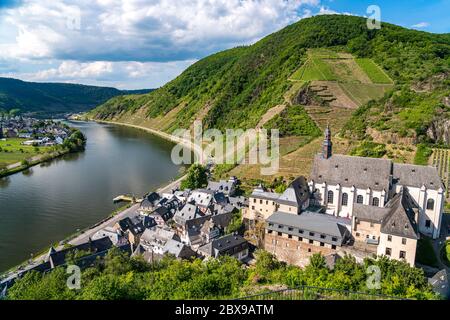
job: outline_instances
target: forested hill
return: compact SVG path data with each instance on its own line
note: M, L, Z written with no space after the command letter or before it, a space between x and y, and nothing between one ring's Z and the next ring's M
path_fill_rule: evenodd
M366 134L366 127L392 120L398 125L389 124L385 129L402 130L401 135L423 134L424 130L438 114L447 116L448 109L442 108L441 98L447 93L450 58L450 34L432 34L383 23L381 30L368 30L365 19L360 17L337 15L323 15L301 20L273 34L250 46L236 48L218 53L201 60L190 67L178 77L161 88L147 95L115 97L89 114L96 119L112 119L157 127L169 132L178 127L186 127L196 119L201 119L207 127L226 128L238 127L245 128L255 127L269 109L286 102L286 94L295 95L296 84L289 78L308 61L309 48L327 48L336 52L351 54L355 58L367 57L393 80L391 95L408 96L397 100L386 98L383 103L389 104L389 108L380 107L381 113L370 114L366 106L356 114L358 122L355 128L349 127L348 134L358 136ZM419 124L415 121L397 115L400 110L417 107L416 98L423 102L419 109L406 112L413 116L425 112L424 122ZM436 76L438 83L424 90L413 90L413 86ZM367 75L372 78L369 65Z
M31 113L38 116L46 116L65 113L74 113L87 111L103 103L109 99L116 96L126 94L141 94L150 92L151 90L122 91L114 88L62 83L45 83L27 82L11 78L0 78L0 111L8 111L18 109L23 113Z

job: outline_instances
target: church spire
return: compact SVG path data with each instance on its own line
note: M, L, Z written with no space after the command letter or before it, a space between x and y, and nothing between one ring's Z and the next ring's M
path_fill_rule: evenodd
M329 127L329 124L327 124L327 127L325 131L325 138L323 142L323 158L325 159L329 159L332 155L332 146L331 135L331 131Z

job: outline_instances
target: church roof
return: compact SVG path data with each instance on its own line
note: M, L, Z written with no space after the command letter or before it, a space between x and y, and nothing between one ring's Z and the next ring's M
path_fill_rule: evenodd
M389 212L383 220L381 226L381 232L387 234L414 239L418 239L417 226L415 219L415 213L418 209L417 205L406 190L402 189L399 193L394 196L385 206L391 210Z
M424 186L430 189L435 189L435 190L440 188L444 189L444 186L436 168L431 166L425 166L406 164L400 164L394 163L393 168L393 175L399 185L421 188L424 184Z
M345 187L350 187L354 186L361 189L385 190L389 189L390 180L392 168L392 161L385 159L372 158L349 156L336 154L327 159L323 158L321 154L317 154L314 160L313 166L311 174L311 179L318 183L325 183L333 185L339 184Z

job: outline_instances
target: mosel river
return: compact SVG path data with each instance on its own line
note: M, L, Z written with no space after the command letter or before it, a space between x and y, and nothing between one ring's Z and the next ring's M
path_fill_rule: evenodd
M30 258L31 254L39 252L52 244L65 238L80 229L88 227L110 215L119 206L112 203L112 199L119 194L132 194L140 196L174 179L179 173L181 168L173 164L170 157L173 144L140 130L120 126L106 125L89 122L72 122L68 125L79 128L88 138L85 152L68 155L34 167L26 172L19 173L0 180L0 271L4 271Z

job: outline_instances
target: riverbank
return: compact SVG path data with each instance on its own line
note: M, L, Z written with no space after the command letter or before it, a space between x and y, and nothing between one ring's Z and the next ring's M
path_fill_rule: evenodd
M0 170L0 178L6 177L26 170L32 167L42 163L56 159L64 155L68 154L72 152L68 149L57 152L47 153L41 155L35 156L29 159L25 159L26 161L19 162L12 164L8 166L4 169Z
M149 133L160 137L173 143L180 144L189 149L196 154L198 159L201 159L200 163L205 164L207 160L203 158L203 151L200 147L189 140L173 135L167 133L159 130L153 129L146 127L127 123L121 122L111 121L92 119L86 119L89 121L93 121L98 123L118 125L137 129L142 130Z

